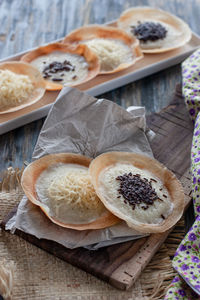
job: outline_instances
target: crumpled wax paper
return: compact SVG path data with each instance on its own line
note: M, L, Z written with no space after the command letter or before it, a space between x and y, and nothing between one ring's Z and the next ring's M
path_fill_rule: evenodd
M121 151L141 153L152 157L152 152L146 134L145 109L142 107L130 107L128 111L116 104L108 100L102 99L97 99L82 92L76 89L66 87L62 90L47 117L40 134L33 154L33 160L37 159L45 155L52 153L70 152L82 154L93 158L104 152L113 151ZM38 207L34 205L24 196L20 203L16 214L7 224L6 229L10 230L14 232L16 228L40 238L51 240L55 241L69 248L84 247L88 249L97 249L101 247L138 238L141 234L130 228L123 222L105 229L78 231L61 227L51 222Z

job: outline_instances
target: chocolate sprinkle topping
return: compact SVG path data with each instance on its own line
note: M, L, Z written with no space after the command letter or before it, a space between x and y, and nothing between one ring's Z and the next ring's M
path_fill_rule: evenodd
M148 209L148 206L142 206L140 207L144 210Z
M146 22L142 23L138 21L138 25L136 26L131 26L131 31L140 41L144 42L151 41L155 41L160 39L164 39L166 37L167 31L165 27L159 23L151 22Z
M52 78L52 81L56 81L59 82L64 80L60 78L59 78Z
M157 200L158 200L162 202L164 201L162 199L158 197Z
M157 180L153 179L154 178L150 178L150 180L156 182L157 184Z
M125 200L124 199L125 204L128 200L129 205L131 205L133 210L135 209L136 204L144 204L141 209L145 210L148 209L149 205L153 205L154 201L158 199L158 196L155 190L152 186L151 181L149 181L145 178L140 178L142 177L138 174L134 175L130 172L116 178L116 180L120 181L120 187L118 190L119 194L123 196Z
M75 71L75 66L72 65L69 61L65 60L64 62L59 62L55 61L46 66L43 70L43 77L46 78L50 78L55 74L60 72L64 72ZM64 79L58 78L52 78L53 81L61 81ZM61 76L65 75L63 74L59 75Z

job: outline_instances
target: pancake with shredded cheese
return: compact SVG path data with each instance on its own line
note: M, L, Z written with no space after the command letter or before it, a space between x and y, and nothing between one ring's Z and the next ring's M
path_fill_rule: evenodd
M28 64L16 61L12 61L8 62L0 63L0 114L10 113L24 108L33 104L40 100L43 96L45 92L45 84L41 74L37 69Z
M44 213L51 221L60 226L77 230L98 229L109 227L121 221L109 211L106 208L97 195L92 184L88 169L91 159L82 155L67 153L61 153L59 154L49 154L33 162L27 166L22 175L21 184L24 191L29 200L35 205L39 206Z
M101 65L101 71L104 72L111 71L117 68L120 64L127 63L131 63L133 59L132 49L126 45L126 44L121 41L113 39L109 39L98 38L90 40L84 42L91 50L95 52L95 54L99 57Z
M40 175L36 183L36 190L41 202L48 206L50 216L54 217L58 220L64 223L68 222L76 224L91 222L101 215L106 210L104 206L97 196L91 183L87 168L74 164L55 164L43 172Z
M27 75L17 74L11 71L7 70L0 70L0 108L3 109L9 107L17 106L18 105L26 101L30 95L33 91L34 87L30 79Z
M142 59L143 55L140 49L139 45L139 41L134 37L126 33L125 31L110 26L94 25L90 25L84 26L75 30L70 33L64 38L63 43L78 44L84 44L88 46L90 50L96 54L99 58L101 67L100 74L110 74L121 71L135 64L138 60Z

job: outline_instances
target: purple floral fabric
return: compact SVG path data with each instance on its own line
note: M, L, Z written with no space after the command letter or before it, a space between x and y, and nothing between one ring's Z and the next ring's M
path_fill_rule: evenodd
M200 110L200 49L199 49L195 52L188 58L182 63L182 90L185 100L186 105L188 109L191 119L195 122L197 116Z
M169 288L165 297L165 299L174 300L189 300L200 299L200 296L191 289L187 284L180 276L176 276L173 280Z
M194 206L195 214L196 216L200 216L200 112L197 116L194 128L193 141L192 149L191 154L191 163L192 185L192 193ZM199 105L200 107L200 102Z
M192 227L179 246L174 256L172 264L179 275L176 276L172 282L168 290L165 298L166 300L179 299L185 300L192 299L200 299L200 48L190 56L190 57L183 62L182 67L183 86L182 90L189 113L192 120L195 125L192 144L191 159L192 190L192 194L196 219Z
M196 293L200 295L200 216L197 216L196 221L178 248L175 254L173 261L173 266L180 275Z

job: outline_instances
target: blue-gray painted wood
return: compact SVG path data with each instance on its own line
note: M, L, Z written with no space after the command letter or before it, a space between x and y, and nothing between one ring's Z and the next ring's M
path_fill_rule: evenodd
M72 30L85 24L92 23L105 23L117 18L123 10L136 5L148 5L161 8L175 14L185 20L190 26L194 32L200 34L199 20L200 2L199 0L127 0L23 0L0 0L0 58L3 58L62 37ZM153 111L158 111L169 103L176 84L181 81L180 64L153 75L100 96L102 96L126 107L130 105L145 105L148 114ZM0 136L0 171L10 166L17 167L22 167L24 161L30 161L33 149L44 120L39 120Z

